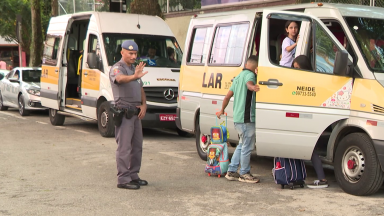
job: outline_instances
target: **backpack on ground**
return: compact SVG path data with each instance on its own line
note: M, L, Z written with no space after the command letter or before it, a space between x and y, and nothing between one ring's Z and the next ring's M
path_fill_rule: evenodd
M306 176L307 176L304 162L302 160L298 159L291 159L285 158L278 157L274 158L274 163L273 174L276 184L280 184L282 189L284 189L284 186L287 185L292 189L297 185L298 185L302 188L304 187Z
M227 144L227 139L229 138L229 134L226 127L227 121L227 116L226 121L218 126L211 127L211 143L207 150L207 163L205 167L205 172L209 174L207 176L216 175L219 177L227 172L229 163ZM216 126L217 124L217 118L216 120Z

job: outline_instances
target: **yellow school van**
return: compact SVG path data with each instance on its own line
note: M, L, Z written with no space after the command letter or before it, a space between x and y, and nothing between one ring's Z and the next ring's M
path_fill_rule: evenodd
M383 184L384 174L384 22L384 9L352 5L314 3L279 7L254 9L193 16L190 22L180 75L179 94L176 122L179 128L187 132L196 134L196 145L199 156L204 160L209 142L210 127L215 125L215 113L221 109L223 100L231 85L232 81L242 70L248 56L257 55L259 62L257 82L260 86L260 91L256 93L256 151L258 155L264 156L294 158L309 160L315 150L325 163L334 165L335 174L340 187L348 193L356 195L367 195L375 193ZM297 44L295 56L304 55L310 59L313 70L303 70L279 65L282 51L281 45L285 35L285 24L289 19L298 22L300 36ZM228 114L228 128L232 144L238 142L238 136L233 124L233 97L226 110Z
M179 74L182 56L181 50L172 32L164 20L158 17L145 15L99 12L85 12L76 14L65 15L51 18L48 28L42 63L41 90L41 99L42 105L49 108L49 115L52 125L63 125L66 116L73 116L89 121L97 121L100 134L105 137L114 136L114 125L110 108L113 96L109 78L110 68L121 59L121 43L126 40L134 40L139 46L137 63L141 61L146 63L145 71L149 73L142 78L147 99L147 112L145 117L142 121L143 127L154 128L165 128L176 129L175 120L177 104ZM180 135L188 134L177 129Z

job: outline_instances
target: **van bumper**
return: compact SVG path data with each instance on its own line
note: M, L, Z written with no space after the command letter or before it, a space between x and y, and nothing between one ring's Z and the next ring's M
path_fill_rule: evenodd
M384 172L384 140L373 140L374 147L376 151L377 157L379 161L382 171Z
M142 122L142 127L145 128L158 128L175 129L177 128L175 122L176 121L160 121L160 115L163 114L172 115L176 115L176 108L162 108L154 106L148 106L146 114L144 118L141 122Z
M179 106L176 110L176 115L175 122L178 129L182 130L181 122L180 115L180 109Z

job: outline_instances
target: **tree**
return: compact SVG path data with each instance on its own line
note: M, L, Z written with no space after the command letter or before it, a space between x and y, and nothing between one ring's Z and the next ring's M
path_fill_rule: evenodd
M58 0L52 0L51 3L51 9L52 7L51 16L53 17L58 16Z
M96 11L109 11L109 5L110 7L109 2L109 0L102 0L99 2L97 3L102 3L102 5L100 6L96 5L95 8L96 6Z
M20 44L23 50L26 51L27 55L29 54L31 29L31 25L30 21L31 15L30 4L29 0L0 0L0 35L4 38L9 42L14 42L19 43L16 34L16 17L19 13L22 17L22 23L21 27L22 35L22 43Z
M31 11L32 31L32 37L30 53L30 60L29 65L32 66L39 66L41 63L41 59L43 43L42 31L41 16L41 11L40 0L31 0Z
M134 0L130 5L130 12L133 13L138 14L155 15L160 17L164 20L164 16L161 10L158 0Z

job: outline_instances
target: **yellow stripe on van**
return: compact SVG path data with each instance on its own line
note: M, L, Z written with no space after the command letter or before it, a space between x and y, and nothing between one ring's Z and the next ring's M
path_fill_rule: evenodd
M41 82L42 83L48 83L58 85L59 81L59 71L60 71L59 67L43 65L42 67Z
M339 102L340 98L337 98L337 94L341 91L344 86L351 82L352 78L333 75L324 73L304 71L295 69L279 67L278 68L264 67L258 67L258 73L257 82L264 81L266 82L275 79L283 86L268 87L267 85L260 85L260 91L256 93L256 98L257 102L280 104L312 106L320 106L329 107L326 103L330 98L335 97L335 102ZM346 107L339 107L337 108L349 109L351 99L348 95L344 95ZM348 93L350 94L352 90Z
M180 88L184 91L196 92L203 93L219 95L226 95L229 89L232 84L231 80L236 76L242 71L242 67L219 67L211 66L207 67L203 66L187 66L189 65L181 67Z
M384 95L384 89L382 85L376 80L365 79L357 78L354 82L354 87L352 97L352 104L351 109L354 110L368 112L373 112L379 114L384 114L384 97L381 95Z
M94 90L98 91L100 88L100 71L94 70L83 69L82 72L82 89L87 89ZM84 74L87 73L87 75Z

